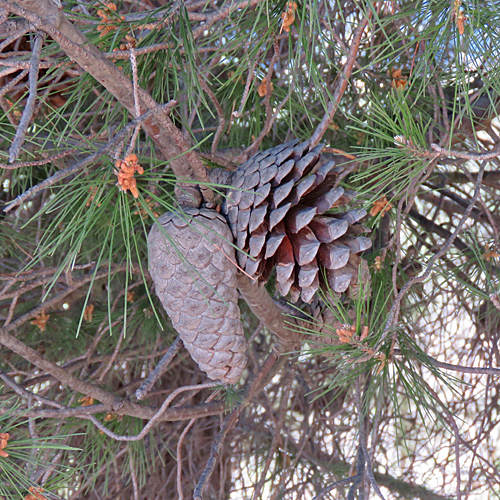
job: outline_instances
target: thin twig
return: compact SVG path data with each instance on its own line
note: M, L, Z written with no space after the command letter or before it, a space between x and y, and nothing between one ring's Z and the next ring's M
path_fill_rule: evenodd
M54 162L54 161L75 153L79 151L77 148L75 148L65 151L53 156L44 159L28 162L24 162L16 163L12 165L4 164L0 164L0 169L11 170L26 167L38 166L43 165Z
M211 388L221 384L219 381L209 382L209 383L184 386L177 389L170 394L156 413L137 435L129 436L119 435L111 431L94 417L88 417L89 420L100 430L109 437L115 440L129 442L142 440L148 433L152 427L160 418L167 409L175 397L179 394L183 392L192 390L197 391L207 388Z
M210 28L218 21L226 18L230 15L237 10L255 6L263 0L243 0L237 3L229 2L222 8L218 10L209 16L204 23L203 22L200 26L193 30L192 35L193 40L195 40L206 31Z
M135 471L134 463L132 453L132 451L129 446L129 465L132 483L133 486L134 500L139 500L139 488L137 479Z
M12 43L19 38L23 36L27 33L29 32L29 27L25 26L22 27L7 38L0 44L0 52L2 52L8 45Z
M350 49L349 55L340 75L340 80L334 92L325 114L312 136L310 140L312 148L318 144L328 128L334 116L341 99L346 89L359 49L363 34L372 16L371 9L365 16L358 27L353 31L353 38Z
M103 155L107 153L117 144L125 138L127 134L139 124L153 115L159 113L166 113L178 102L173 100L166 104L158 106L148 111L131 122L97 151L83 160L65 169L59 171L47 179L29 189L17 197L8 205L4 208L4 212L7 212L18 206L25 201L40 191L50 186L72 174L77 172L95 161Z
M217 151L219 141L221 137L225 127L225 118L223 109L214 92L210 88L205 80L204 76L202 74L198 74L198 79L201 87L208 95L215 107L218 119L218 126L212 142L211 149L211 154L215 155Z
M136 399L140 401L147 395L151 388L166 370L168 366L179 350L182 345L182 341L180 337L177 337L172 344L165 355L163 357L153 371L135 392Z
M187 425L179 438L177 445L176 453L177 461L177 491L179 496L178 500L183 500L184 496L183 494L182 481L182 446L184 439L188 432L194 424L197 419L193 418ZM205 403L211 402L216 396L219 392L219 390L215 390L206 400Z
M356 475L350 477L342 479L333 483L321 490L318 494L314 496L312 500L319 500L321 499L332 490L359 480L360 478Z
M182 445L185 437L189 431L196 421L196 419L192 419L186 426L178 440L176 452L177 452L177 486L178 500L183 500L184 498L183 490L182 485Z
M468 373L481 375L485 375L500 376L500 368L484 367L471 367L460 365L456 365L444 362L439 361L431 356L427 356L426 359L434 366L448 370L463 373ZM394 349L394 354L399 355L403 354L399 349Z
M9 150L9 163L13 163L17 158L24 141L25 135L32 119L37 95L38 78L40 58L42 46L45 39L45 34L37 33L32 50L32 55L30 60L29 79L29 91L26 103L21 119L14 138Z
M28 73L28 70L23 70L21 73L14 78L8 83L0 90L0 98L4 96L7 92L20 82Z
M126 330L126 321L124 321L119 337L113 352L107 364L100 374L99 377L98 382L102 384L105 376L112 367L115 362L121 348L122 343L125 336Z
M500 156L500 150L487 153L475 153L459 151L448 150L443 148L438 145L433 143L430 148L438 153L443 156L454 156L458 158L462 158L468 160L483 161L492 159Z
M239 109L231 114L236 118L240 118L242 114L247 100L251 85L253 81L255 74L255 69L257 65L258 61L257 62L257 58L250 67L249 65L245 86L240 103Z
M363 407L363 401L367 394L366 389L362 390L362 385L359 377L358 376L357 385L357 395L356 397L358 409L359 427L359 433L360 445L362 449L366 468L366 472L371 485L381 500L386 500L382 493L379 486L374 477L372 465L369 453L368 452L366 430L365 413Z
M132 72L132 78L134 101L135 114L135 118L139 117L141 113L139 95L139 91L138 72L136 55L135 50L132 46L130 49L130 60ZM133 152L138 135L139 134L141 125L140 126L140 122L135 128L129 145L125 154L125 156L129 156Z
M262 102L266 112L266 119L262 129L259 135L250 146L245 149L238 158L238 161L242 161L243 156L252 156L258 149L263 140L269 132L279 112L288 100L294 87L294 82L292 81L289 92L275 112L273 113L270 101L272 90L272 84L271 80L274 71L274 67L278 61L280 53L279 44L276 38L273 43L274 49L273 55L269 63L268 71L263 81L266 81L266 93Z

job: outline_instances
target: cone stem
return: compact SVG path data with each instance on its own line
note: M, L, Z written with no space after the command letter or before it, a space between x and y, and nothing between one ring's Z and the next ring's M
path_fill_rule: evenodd
M272 299L265 287L259 285L243 274L238 273L237 278L237 282L238 288L244 298L252 311L266 328L278 337L284 352L292 350L300 339L300 333L293 329L294 318L286 315Z

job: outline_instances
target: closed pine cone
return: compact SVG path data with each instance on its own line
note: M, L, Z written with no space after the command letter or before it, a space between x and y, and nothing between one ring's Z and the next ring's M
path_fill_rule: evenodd
M246 365L246 346L237 299L235 258L231 232L223 216L212 210L187 208L184 213L166 213L157 220L163 226L164 232L155 223L148 236L149 270L155 285L155 290L191 356L209 378L230 384L238 382Z
M232 189L228 192L222 208L227 217L238 248L242 250L237 255L239 266L249 275L265 283L276 266L276 282L278 290L284 296L290 293L293 301L301 297L303 301L310 303L320 286L331 289L337 293L345 293L352 284L357 284L358 268L362 261L357 254L371 247L371 240L359 234L369 231L358 222L366 215L366 211L358 209L332 214L325 212L350 202L356 193L338 187L338 175L344 170L332 161L320 163L320 154L324 146L309 147L309 142L299 143L295 140L254 155L237 169L232 178Z

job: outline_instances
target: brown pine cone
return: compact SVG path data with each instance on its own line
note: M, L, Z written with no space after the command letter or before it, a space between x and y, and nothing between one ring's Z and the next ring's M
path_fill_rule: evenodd
M148 238L149 270L155 285L156 292L171 319L173 326L179 333L187 349L202 370L206 372L209 378L231 384L238 381L247 362L245 341L237 299L235 255L231 232L224 217L213 210L188 208L184 213L166 213L158 219L164 231L154 224Z
M356 209L334 214L324 212L348 204L357 193L338 187L338 175L344 170L331 161L324 163L320 162L320 154L324 146L309 147L309 142L300 143L296 140L259 153L236 169L232 179L232 189L228 192L222 208L228 219L237 247L242 250L237 255L239 266L249 275L265 283L276 266L276 280L278 291L283 295L290 293L294 301L301 297L303 301L310 303L320 286L331 288L336 293L346 292L350 285L357 281L360 259L357 254L371 247L371 240L359 234L370 231L358 222L367 214L365 210Z

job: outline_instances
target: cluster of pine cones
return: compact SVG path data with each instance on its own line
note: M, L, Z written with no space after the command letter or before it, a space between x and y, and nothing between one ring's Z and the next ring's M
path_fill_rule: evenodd
M256 154L235 171L220 214L209 209L188 209L183 212L164 214L153 227L148 238L150 272L158 295L190 354L211 379L233 384L240 378L246 363L246 347L237 304L236 272L242 272L264 284L275 269L276 287L281 295L310 303L319 289L331 290L339 294L357 288L358 276L368 274L358 254L371 247L371 240L362 235L369 231L360 222L367 213L363 209L342 210L356 195L338 186L341 167L321 158L322 145L311 148L309 143L296 140Z

